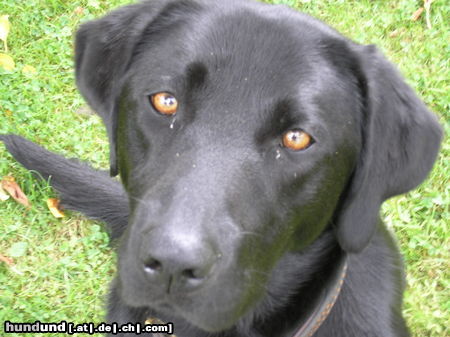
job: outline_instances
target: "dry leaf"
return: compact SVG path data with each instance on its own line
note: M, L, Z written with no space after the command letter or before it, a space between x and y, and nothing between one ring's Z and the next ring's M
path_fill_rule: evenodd
M4 201L8 200L10 196L7 194L1 186L0 184L0 201Z
M2 179L1 184L2 188L6 191L18 202L23 205L27 207L30 207L31 205L28 199L19 186L15 181L15 178L11 176L7 176Z
M75 7L74 13L78 15L80 15L84 13L84 8L82 7L77 7L76 9Z
M14 260L12 258L5 256L1 254L0 255L0 261L3 262L9 266L13 266L14 264Z
M0 18L0 40L2 40L4 44L5 49L6 53L8 50L7 43L7 39L10 29L9 15L1 15Z
M54 198L50 198L48 199L47 200L47 205L50 211L55 218L63 218L65 215L60 206L60 202L58 199Z
M15 64L13 58L10 56L6 54L2 53L0 53L0 67L2 67L6 70L10 71L14 69L15 68Z
M395 38L396 37L400 34L400 30L395 30L391 32L390 32L388 36L391 38Z
M37 71L35 67L29 65L25 65L22 69L22 73L27 74L33 74L37 73Z
M417 21L420 17L422 14L424 10L424 8L422 7L420 8L414 12L411 18L412 21Z

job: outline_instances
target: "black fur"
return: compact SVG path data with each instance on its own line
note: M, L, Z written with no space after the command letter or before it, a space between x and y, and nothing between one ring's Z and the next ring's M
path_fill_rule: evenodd
M124 7L103 18L82 25L76 37L76 65L78 89L103 119L110 139L112 175L119 171L123 185L86 165L55 155L16 135L1 136L9 151L26 167L37 172L57 189L65 206L106 222L113 238L120 238L118 275L111 288L108 322L142 322L150 316L174 323L177 337L292 337L344 251L349 254L349 272L334 309L314 337L401 337L409 335L401 314L403 285L402 262L393 240L378 215L383 200L417 187L430 171L440 146L441 132L438 122L376 47L356 45L321 22L287 8L246 1L160 0ZM148 97L158 92L171 92L180 102L176 117L161 116L153 108ZM312 135L313 142L307 149L296 152L281 146L284 132L298 128Z
M0 139L5 143L6 147L23 166L31 169L37 173L39 178L50 181L51 185L59 192L63 207L81 212L91 218L103 221L108 224L112 240L120 237L127 226L129 210L127 196L122 186L118 181L111 179L106 172L95 170L86 164L74 159L70 160L48 151L34 143L29 141L22 137L14 135L0 135Z

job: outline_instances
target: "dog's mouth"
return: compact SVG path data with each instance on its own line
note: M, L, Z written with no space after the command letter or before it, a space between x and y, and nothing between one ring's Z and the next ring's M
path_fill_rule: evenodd
M177 321L182 320L204 331L214 333L227 330L233 327L241 317L228 310L221 311L219 306L213 311L212 306L210 312L200 312L192 309L192 305L185 308L178 306L173 306L169 303L163 310L161 309L156 312L161 313L161 317L166 319L168 321L173 321L177 326Z
M125 303L131 307L147 307L154 317L166 322L171 322L175 325L184 326L188 323L206 332L215 333L231 329L246 314L261 296L261 289L255 292L255 287L248 282L251 278L235 274L236 268L228 268L217 275L203 286L192 291L183 291L179 290L171 292L162 291L157 285L151 284L135 269L130 269L130 263L125 263L120 266L119 271L121 290L121 296Z
M176 326L184 326L186 322L206 332L215 333L228 330L237 324L242 317L243 313L239 308L241 305L236 306L236 301L230 300L229 302L217 301L206 294L199 295L195 297L185 296L176 296L168 295L157 299L149 298L146 305L151 313L148 318L155 318L165 322L172 322ZM135 306L137 302L131 301L125 301L130 305Z

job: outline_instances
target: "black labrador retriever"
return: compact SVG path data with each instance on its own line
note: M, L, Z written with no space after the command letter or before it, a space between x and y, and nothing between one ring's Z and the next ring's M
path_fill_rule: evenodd
M401 313L404 271L396 244L379 217L380 205L388 198L410 190L423 181L434 163L442 135L437 121L394 68L375 47L353 43L319 21L287 8L248 1L161 0L144 2L118 9L105 17L82 25L76 37L76 75L79 89L93 109L102 117L109 135L111 175L120 174L122 184L84 164L55 155L16 135L1 136L8 149L25 167L37 171L57 189L65 206L108 223L112 237L120 240L118 273L110 291L108 323L147 322L149 318L173 323L177 337L397 337L409 335Z

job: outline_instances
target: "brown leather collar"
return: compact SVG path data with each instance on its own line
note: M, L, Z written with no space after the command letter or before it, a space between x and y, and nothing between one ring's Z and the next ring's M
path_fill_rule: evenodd
M335 271L331 276L329 280L324 287L322 292L317 300L317 302L313 307L311 314L306 317L293 337L312 337L328 316L336 301L340 293L346 276L348 263L346 253L342 252L342 256L339 261L337 266L335 267Z
M305 317L299 328L293 337L312 337L328 316L336 301L341 291L346 275L348 262L347 261L347 256L344 252L338 263L333 274L331 275L330 279L326 284L322 292L317 300L317 304L314 305L311 314ZM148 318L145 322L145 324L161 324L164 323L155 318ZM154 336L160 336L158 334Z

